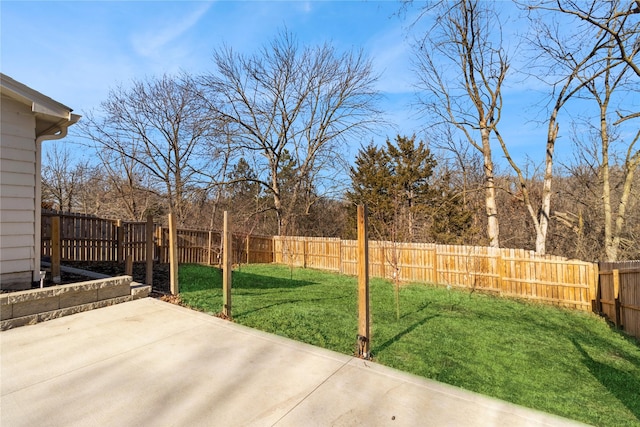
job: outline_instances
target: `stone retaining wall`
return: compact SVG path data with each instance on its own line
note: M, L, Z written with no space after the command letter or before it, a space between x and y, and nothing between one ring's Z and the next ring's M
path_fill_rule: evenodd
M131 276L121 276L109 278L10 293L0 294L0 330L5 330L20 326L36 323L76 313L149 296L150 287L133 282Z

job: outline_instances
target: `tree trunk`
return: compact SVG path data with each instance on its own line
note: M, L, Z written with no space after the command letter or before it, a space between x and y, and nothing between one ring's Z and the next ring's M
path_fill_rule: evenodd
M487 220L487 236L489 240L489 247L499 248L499 223L497 214L496 193L493 160L492 162L490 143L490 130L484 126L481 131L484 164L486 181L485 194L485 200Z
M286 227L284 221L282 209L282 200L279 187L277 169L277 165L272 162L271 167L271 189L273 193L274 208L276 213L278 228L278 235L283 236L286 232Z
M606 115L606 106L600 105L600 129L602 152L602 194L604 217L604 224L605 254L607 261L617 261L617 248L614 244L613 233L613 226L611 200L611 187L609 163L609 139L607 130Z
M535 253L542 255L546 254L546 244L550 214L551 201L552 191L551 191L553 176L553 160L555 144L559 128L556 119L557 109L552 115L549 124L545 160L545 170L542 193L542 197L536 230Z

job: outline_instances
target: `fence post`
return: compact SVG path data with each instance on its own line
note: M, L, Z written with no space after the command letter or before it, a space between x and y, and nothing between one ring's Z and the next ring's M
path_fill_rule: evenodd
M436 284L439 283L438 280L437 256L437 246L433 245L433 254L432 258L433 272L433 276L432 283Z
M208 233L207 253L207 263L209 266L213 263L211 263L212 259L212 246L213 234L211 230Z
M499 251L497 259L497 272L498 278L497 282L498 286L498 290L502 295L503 287L503 279L505 274L505 270L504 263L502 256L502 250L499 249Z
M358 304L359 310L357 343L358 347L358 356L367 359L370 357L370 303L369 299L368 244L367 230L368 226L366 205L358 205L357 210L358 260Z
M155 231L156 239L156 244L158 255L158 262L161 264L166 263L166 258L164 253L165 249L165 245L162 226L158 226Z
M616 327L621 328L621 307L619 295L619 289L620 285L619 276L619 270L614 268L613 273L613 284L614 292L615 314L615 323Z
M599 266L598 264L590 263L590 272L589 276L590 286L590 298L592 302L592 311L596 313L601 313L600 300L600 285Z
M223 221L223 315L227 318L231 318L231 295L232 273L232 237L229 228L229 224L227 211L224 211Z
M146 276L145 281L146 285L153 285L153 272L154 250L154 229L153 216L148 214L145 228L146 242Z
M381 273L381 277L386 280L386 246L384 241L380 241L379 240L378 245L380 252Z
M61 270L60 266L61 262L61 221L60 216L51 216L51 273L53 282L57 284L61 282Z
M303 249L302 247L303 255L303 266L301 267L306 268L307 266L307 247L308 243L307 240L307 236L303 237Z
M274 263L278 263L277 255L277 251L276 236L272 236L271 240L272 244L272 262Z
M132 276L133 274L133 258L130 254L126 256L125 261L125 275Z
M247 234L246 237L246 263L247 265L250 264L250 234Z
M116 257L118 263L124 262L124 248L123 244L124 240L124 230L122 226L122 220L118 219L116 222L117 234L116 232L117 243L116 241L117 253Z
M598 314L602 315L602 304L601 300L602 294L602 288L600 269L600 264L598 263L595 269L596 288L596 294L597 302Z
M169 231L169 250L170 272L170 291L172 295L176 295L179 293L178 272L178 255L177 228L175 214L170 213L168 217Z

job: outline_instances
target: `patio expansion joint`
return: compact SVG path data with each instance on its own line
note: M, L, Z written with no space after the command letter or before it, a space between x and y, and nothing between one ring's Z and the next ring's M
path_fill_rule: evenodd
M326 383L340 371L350 364L353 358L349 358L348 360L343 363L332 373L322 381L308 393L298 402L281 416L281 417L272 424L272 427L277 425L292 412L300 405L308 399L312 395L321 387Z

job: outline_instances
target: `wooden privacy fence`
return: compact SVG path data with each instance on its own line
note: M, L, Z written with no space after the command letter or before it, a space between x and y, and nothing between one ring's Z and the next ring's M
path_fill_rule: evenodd
M153 259L161 264L169 261L169 237L168 228L152 222L129 222L101 218L86 215L51 211L42 211L42 255L48 257L52 256L52 217L60 217L60 243L61 261L91 261L96 262L109 261L124 262L126 257L131 257L133 262L142 262L147 260L147 235L153 236ZM177 229L178 245L178 263L218 264L221 260L221 232L183 229ZM271 237L233 234L234 251L233 263L269 263L273 261L273 241Z
M426 282L463 287L554 304L584 310L591 310L598 279L598 269L596 264L554 256L540 256L530 251L511 249L411 243L398 243L379 241L369 241L369 271L371 276L393 279L397 276L404 282ZM321 269L355 275L357 264L356 254L357 242L332 238L274 237L274 262Z
M625 332L640 339L640 260L636 261L614 262L599 262L599 274L600 280L595 302L597 311L606 317L618 327L624 328Z
M67 260L82 261L103 260L107 261L116 260L118 256L117 251L118 232L115 221L84 215L43 210L41 226L41 255L48 257L52 256L53 217L60 217L60 231L59 229L61 260Z
M178 263L217 264L222 264L222 233L218 231L206 231L191 229L177 229L178 247ZM250 235L233 233L232 238L233 253L232 258L234 264L245 263L273 263L273 241L272 237ZM169 256L169 231L167 227L158 227L156 231L157 251L157 257L160 262L168 262Z
M412 282L425 282L462 287L548 303L587 311L593 310L603 315L630 334L640 339L640 261L597 264L555 256L540 256L531 251L482 247L369 241L369 276ZM61 261L124 261L127 256L135 262L145 261L149 250L153 252L154 261L163 263L169 260L169 229L152 222L127 222L77 214L42 211L42 256L51 256L52 217L60 217L60 244ZM292 237L273 237L233 234L233 263L279 263L326 270L352 275L357 275L357 241L334 238ZM212 231L178 229L178 263L221 264L222 232ZM148 236L152 236L153 244L147 246Z

